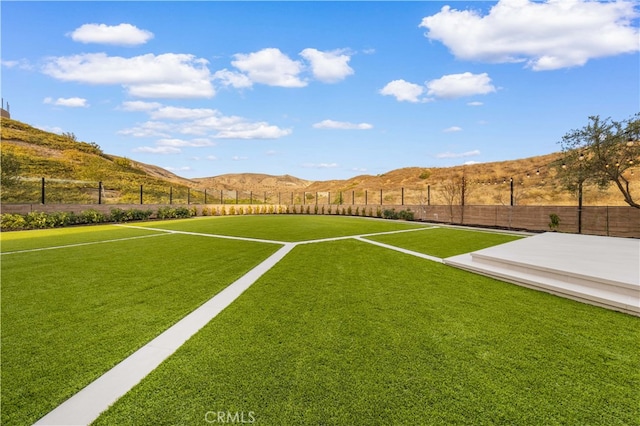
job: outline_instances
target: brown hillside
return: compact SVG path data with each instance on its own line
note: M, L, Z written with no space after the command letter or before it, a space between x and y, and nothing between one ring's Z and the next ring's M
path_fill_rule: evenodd
M265 174L249 173L243 173L241 174L227 174L205 178L195 178L191 180L201 188L212 188L229 190L260 191L274 192L283 191L296 191L303 190L313 182L287 175L275 176Z

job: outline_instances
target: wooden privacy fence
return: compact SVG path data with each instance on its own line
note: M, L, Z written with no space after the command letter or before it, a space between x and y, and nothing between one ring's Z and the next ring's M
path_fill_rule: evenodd
M576 206L457 206L410 206L415 213L416 219L437 222L476 226L535 231L550 231L551 215L557 215L559 222L556 230L562 232L609 236L628 237L640 238L640 209L622 206L583 206L581 214ZM407 206L397 206L394 208L402 207L406 210Z
M640 238L640 209L622 206L583 206L581 212L574 206L514 206L436 205L366 204L347 205L321 204L317 205L284 203L263 205L235 204L173 204L172 207L189 207L200 215L224 215L253 214L315 214L348 215L368 217L381 217L385 210L405 211L410 210L416 220L440 223L540 232L552 230L550 226L550 215L557 215L559 222L556 230L560 232L622 237ZM11 213L26 214L33 211L44 212L79 212L92 209L107 214L113 208L142 208L155 210L168 204L147 204L143 206L139 204L102 205L92 204L2 204L1 213Z

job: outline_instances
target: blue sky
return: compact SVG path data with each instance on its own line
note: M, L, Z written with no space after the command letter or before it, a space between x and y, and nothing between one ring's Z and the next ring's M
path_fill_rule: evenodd
M563 134L586 125L590 114L624 120L640 110L640 5L626 1L604 2L569 0L541 2L512 0L496 2L427 1L423 2L25 2L1 1L2 97L9 104L13 118L50 131L74 133L80 140L98 143L105 152L164 167L185 178L247 172L291 175L312 180L344 179L362 174L380 174L400 167L439 167L522 158L558 151Z

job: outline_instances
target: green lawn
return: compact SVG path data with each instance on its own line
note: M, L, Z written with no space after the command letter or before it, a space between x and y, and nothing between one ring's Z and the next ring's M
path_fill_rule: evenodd
M637 347L640 336L637 318L490 279L360 242L351 240L299 246L142 382L96 421L97 425L132 424L203 424L219 412L252 416L258 424L325 424L348 425L392 424L634 424L640 417L640 357Z
M93 226L85 226L24 231L25 232L6 232L0 233L0 252L5 252L43 248L50 247L57 247L72 244L82 244L149 235L160 233L158 232L127 228L111 225L97 225Z
M2 392L2 424L30 424L45 414L225 287L278 249L277 245L179 235L164 236L25 253L2 255ZM112 227L114 234L101 236L108 239L141 233L137 231ZM22 233L35 239L47 233L28 231ZM70 244L68 236L63 238L61 231L60 239ZM48 237L43 237L43 243L50 244ZM80 239L86 241L85 235L79 235Z
M354 217L302 215L261 215L257 216L232 216L207 218L178 221L152 222L144 225L155 228L170 229L192 232L206 233L289 242L305 241L326 238L418 228L426 226L422 224L399 221L387 221Z
M412 233L403 233L366 237L369 239L391 245L400 247L421 253L443 258L475 251L516 240L523 237L508 234L445 228L432 228L416 234Z
M243 416L260 424L635 424L640 417L640 354L637 350L640 328L637 318L494 280L353 239L298 245L284 259L97 420L96 424L206 424L220 413ZM1 233L2 323L2 425L31 424L280 248L280 245L175 234L112 226ZM515 237L491 233L444 228L427 229L422 224L335 216L267 215L204 218L131 224L139 226L293 242L397 230L426 229L368 238L443 258L505 242ZM6 252L51 247L53 249L18 253Z

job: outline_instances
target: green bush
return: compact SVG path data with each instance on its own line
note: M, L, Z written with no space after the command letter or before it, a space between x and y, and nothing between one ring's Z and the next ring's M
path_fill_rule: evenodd
M47 223L52 227L62 227L72 225L77 223L77 216L72 212L52 212L54 213L49 213L47 219Z
M51 227L48 219L48 215L43 212L30 212L25 215L26 224L28 229L41 229Z
M398 213L398 217L403 220L409 221L413 221L414 219L414 212L413 212L409 209L407 210L403 210Z
M385 209L383 212L383 218L388 219L398 219L398 215L395 209Z
M81 224L85 224L100 223L107 222L110 218L106 215L94 209L88 209L90 210L82 211L77 217L77 223Z
M393 209L385 209L382 214L382 217L386 219L390 219L394 220L399 219L410 221L414 221L414 213L410 209L397 212Z
M23 215L6 213L0 215L0 229L4 231L19 230L27 228L27 223Z

